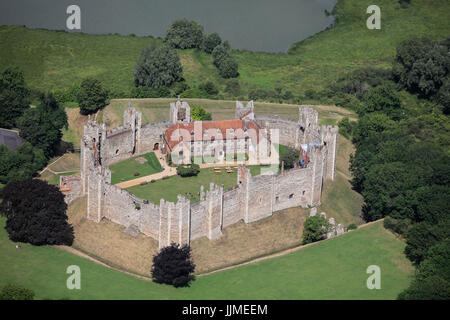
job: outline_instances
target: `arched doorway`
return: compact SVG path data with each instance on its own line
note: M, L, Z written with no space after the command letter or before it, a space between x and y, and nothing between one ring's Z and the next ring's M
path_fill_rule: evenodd
M159 143L155 143L154 146L153 150L159 150Z

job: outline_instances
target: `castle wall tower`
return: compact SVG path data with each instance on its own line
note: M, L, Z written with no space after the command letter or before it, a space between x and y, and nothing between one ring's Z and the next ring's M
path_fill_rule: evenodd
M210 239L216 239L222 235L223 215L223 186L217 186L213 183L210 183L210 190L206 194L206 200L208 204L207 213L207 237Z
M84 127L84 134L80 142L80 146L81 168L80 167L81 175L82 191L84 194L87 192L88 182L89 169L94 168L101 165L102 161L102 147L106 139L106 128L104 124L99 124L89 118L88 123Z
M320 204L323 184L326 174L326 167L327 149L323 146L312 146L310 153L311 159L310 166L312 169L311 194L310 205L315 206Z
M250 100L244 108L243 104L239 101L236 101L236 109L235 113L236 119L242 119L255 120L254 109L254 104L252 99L251 102Z
M187 123L192 122L190 106L187 102L183 101L179 98L178 98L177 102L173 103L170 103L170 122L174 124L177 123Z
M327 149L327 156L326 163L327 167L326 173L327 171L326 178L334 180L336 172L336 164L338 136L338 130L339 130L338 126L322 126L321 130L322 140Z

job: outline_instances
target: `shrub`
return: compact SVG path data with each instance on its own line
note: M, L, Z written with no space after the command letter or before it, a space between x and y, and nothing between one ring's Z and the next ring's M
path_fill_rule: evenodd
M81 114L85 115L94 113L101 109L107 105L108 92L103 88L99 80L92 78L85 78L82 82L78 91L77 96L77 101L79 105Z
M386 216L384 220L383 224L385 228L390 230L398 234L406 234L406 233L408 229L411 225L411 221L408 219L396 219L389 216Z
M222 42L221 38L220 38L219 34L214 32L204 37L202 45L202 49L207 53L211 54L215 47L221 44Z
M7 219L5 228L9 235L10 240L16 242L26 242L35 245L72 245L74 237L73 231L73 227L67 222L68 218L66 214L67 206L64 200L64 196L56 186L50 185L44 181L36 179L28 179L28 180L12 182L5 187L2 192L3 201L0 205L0 211Z
M356 122L350 122L348 117L344 117L338 122L339 132L340 133L347 138L351 138L353 130L353 128Z
M149 183L146 181L142 182L141 181L140 185L143 185L141 186L146 185Z
M133 88L131 94L133 98L158 98L169 97L172 95L171 94L170 90L166 87L155 88L151 88L146 86L141 86Z
M135 176L139 176L141 174L139 172L135 172L134 175Z
M347 227L347 231L354 230L358 229L357 228L357 225L353 223L351 224Z
M280 164L279 162L280 169L283 161L284 163L284 167L285 169L289 169L294 168L295 163L298 163L300 158L300 152L297 150L292 148L288 148L288 150L282 154L281 154L279 158Z
M238 65L237 63L232 56L228 55L220 60L218 67L220 76L223 78L234 78L238 76L239 75L238 70Z
M321 216L311 216L306 219L303 230L303 239L301 243L306 244L318 241L324 239L330 227L325 217Z
M189 21L186 19L177 19L171 25L166 32L165 41L167 44L174 48L182 49L195 48L200 48L203 41L203 27L194 21Z
M21 117L17 121L17 127L19 128L21 137L22 137L36 147L42 149L47 157L52 156L55 152L60 143L62 135L62 128L68 126L67 115L63 107L60 106L55 99L52 94L40 96L41 103L35 108L27 109Z
M187 245L180 246L177 244L173 243L169 246L162 248L158 254L153 257L153 265L151 271L152 278L154 282L168 284L177 287L187 286L192 279L194 279L192 274L195 270L195 266L191 260L191 248Z
M221 60L229 55L229 49L225 44L221 44L221 45L216 46L212 52L213 62L216 67L219 67Z
M22 72L17 67L7 67L0 75L0 127L6 128L10 128L15 126L17 120L29 106L30 102L30 92L25 83L24 76Z
M167 46L163 46L157 47L153 45L143 49L136 64L134 75L134 81L136 86L145 86L153 88L169 87L174 83L182 80L182 67L177 51Z
M199 107L193 107L191 110L191 116L193 121L207 121L212 120L212 118L211 113L206 112L202 107L198 106Z
M200 90L204 90L207 94L212 95L216 95L220 92L219 91L213 82L209 81L200 85L199 88Z
M183 177L197 176L200 171L200 169L199 165L191 163L192 164L184 165L179 165L177 168L177 174Z
M210 98L210 95L205 91L198 88L192 88L183 92L180 96L183 98Z
M31 290L16 284L5 284L0 291L0 300L33 300L35 295L33 291Z
M240 95L241 91L240 85L237 79L231 79L226 82L225 91L225 92L234 96L236 96Z

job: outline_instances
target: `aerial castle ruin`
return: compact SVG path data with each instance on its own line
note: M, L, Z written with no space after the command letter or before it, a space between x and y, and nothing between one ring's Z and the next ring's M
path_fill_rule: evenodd
M157 203L138 198L129 192L111 183L110 165L138 155L147 153L159 148L163 153L167 151L165 132L173 125L192 122L188 103L179 100L170 105L170 121L142 124L142 114L131 107L124 111L123 125L109 131L105 125L90 119L84 127L84 134L81 140L81 172L79 176L61 177L60 188L66 195L66 201L70 202L81 196L87 196L87 218L98 223L104 218L128 228L132 228L158 241L160 248L168 245L172 242L187 244L192 240L205 236L212 240L221 237L223 229L242 220L249 223L271 216L273 212L292 207L300 206L304 208L320 204L323 186L327 179L334 180L336 168L338 126L318 126L318 112L307 106L299 106L299 117L297 121L289 120L276 116L261 116L254 113L254 108L252 100L244 107L241 102L236 102L236 119L256 126L262 131L269 133L278 130L279 144L305 150L309 159L306 164L277 174L264 173L253 177L246 165L239 165L237 175L237 186L225 191L222 185L211 184L200 189L200 201L194 203L180 194L176 203L169 202L162 199Z

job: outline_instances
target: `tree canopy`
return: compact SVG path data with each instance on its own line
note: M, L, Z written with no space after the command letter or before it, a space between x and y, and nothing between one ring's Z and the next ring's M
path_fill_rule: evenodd
M181 246L177 244L173 243L169 246L162 248L158 254L153 257L153 265L150 271L154 282L168 284L177 287L187 286L192 279L194 279L192 274L195 269L195 265L191 260L191 250L190 246L186 245Z
M196 48L200 48L202 44L203 40L203 27L194 21L190 21L184 18L175 20L166 32L165 41L168 45L174 48L181 49Z
M326 235L329 230L330 226L328 222L325 217L321 216L311 216L306 219L304 224L302 237L303 237L302 244L306 244L318 241L324 239Z
M215 32L205 36L203 40L202 47L202 48L205 52L211 54L214 49L214 48L222 43L222 39L220 37L218 33Z
M44 154L43 150L34 147L29 143L27 142L18 147L16 151L11 150L4 145L0 145L0 183L7 184L13 181L24 180L33 177L37 171L43 168L47 162L47 160Z
M62 128L68 126L67 115L64 108L60 107L52 94L49 94L40 96L41 104L35 108L27 109L19 119L17 125L20 131L20 136L33 145L43 150L45 155L48 157L52 156L60 143L62 135Z
M91 114L96 112L106 106L107 103L108 93L102 86L99 80L92 78L85 78L82 82L79 90L77 94L77 99L80 109L80 113L84 115Z
M207 121L212 120L212 118L211 113L206 112L205 109L200 106L196 106L191 108L191 116L193 121Z
M7 67L0 75L0 127L9 128L14 127L18 118L22 115L25 110L29 108L30 103L29 98L30 93L25 83L24 76L22 72L16 67Z
M413 39L402 42L398 47L393 70L394 78L403 86L410 91L414 93L418 93L427 98L434 96L439 90L446 78L448 78L450 70L450 57L449 53L450 47L448 41L436 42L426 39Z
M2 197L3 201L0 205L0 211L7 219L5 228L9 235L10 240L17 242L26 242L35 245L72 245L74 238L73 227L68 223L66 214L67 206L64 200L64 196L56 186L51 185L44 181L37 179L27 179L27 180L11 182L2 190Z
M135 69L134 76L135 86L145 86L155 88L167 87L171 85L175 82L182 81L182 67L177 51L167 46L163 46L157 47L153 45L143 49L138 60Z

